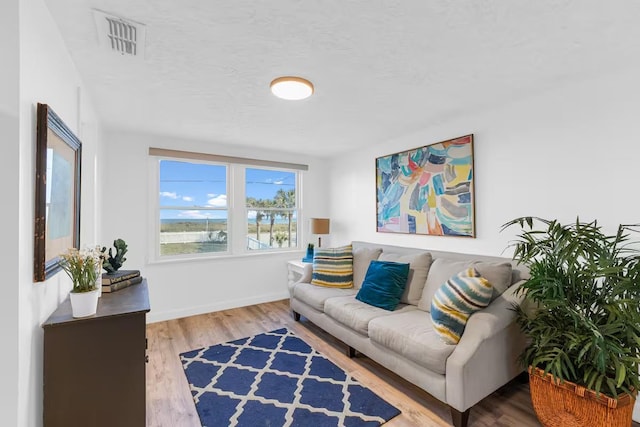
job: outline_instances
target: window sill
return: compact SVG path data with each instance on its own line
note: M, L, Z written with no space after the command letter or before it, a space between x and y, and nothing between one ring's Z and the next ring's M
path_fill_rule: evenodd
M208 255L196 256L185 255L184 257L165 259L155 258L157 259L149 259L147 263L149 265L155 265L181 263L220 261L230 260L242 258L265 257L275 257L279 255L287 259L303 255L307 252L303 249L292 249L290 250L280 250L256 252L251 252L236 254L215 255L215 256Z

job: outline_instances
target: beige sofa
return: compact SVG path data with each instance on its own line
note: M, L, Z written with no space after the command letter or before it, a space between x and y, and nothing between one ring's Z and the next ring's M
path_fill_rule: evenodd
M525 340L516 323L512 305L522 301L515 293L516 285L529 276L526 269L513 263L510 259L385 245L354 241L353 246L354 289L338 289L311 285L312 264L307 264L300 280L289 286L291 309L296 320L303 316L345 343L350 358L358 351L424 390L450 407L453 423L456 427L467 426L470 407L511 380L523 371L516 359L525 346ZM473 263L481 274L495 283L493 299L490 305L471 315L458 345L447 345L435 334L430 315L430 302L438 287L450 277ZM400 305L393 311L387 311L364 303L354 298L365 277L369 262L374 259L402 262L410 262L410 274Z

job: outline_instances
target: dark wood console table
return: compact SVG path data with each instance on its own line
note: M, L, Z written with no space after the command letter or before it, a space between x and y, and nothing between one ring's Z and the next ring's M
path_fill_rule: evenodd
M69 298L65 300L43 325L44 331L44 427L83 425L87 427L109 426L146 427L146 385L145 380L146 342L146 313L150 311L146 278L139 284L111 293L103 293L99 300L96 316L73 319Z

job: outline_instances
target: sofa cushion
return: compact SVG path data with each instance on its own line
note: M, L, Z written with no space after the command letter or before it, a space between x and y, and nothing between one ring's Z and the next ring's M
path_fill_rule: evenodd
M353 275L354 287L359 290L365 277L370 263L373 260L377 260L382 252L382 248L374 248L361 247L353 249Z
M432 325L430 315L419 309L406 312L398 313L388 316L372 319L368 326L368 333L371 340L438 374L445 374L447 358L451 355L456 346L445 344L437 335Z
M380 256L378 260L390 261L410 264L410 269L408 281L400 301L407 304L417 305L419 303L428 275L432 260L432 255L428 252L421 252L414 254L399 255L399 254L383 252Z
M312 285L308 283L297 283L293 289L293 297L301 301L319 311L324 312L326 300L333 297L342 296L355 295L357 290L350 288L343 289L337 288L323 287Z
M353 254L351 245L347 245L342 247L332 248L319 248L315 250L314 255L312 277L311 284L319 286L338 288L349 288L353 287Z
M455 275L448 280L438 289L433 298L430 312L434 328L439 337L446 343L456 345L459 341L465 328L467 321L471 314L485 307L490 303L493 291L493 286L486 278L482 277L474 267L469 268Z
M437 258L432 261L421 298L418 304L419 309L429 312L431 308L431 303L436 292L440 287L445 282L454 275L468 268L473 262L472 260L456 261L445 258Z
M343 297L335 297L327 299L324 305L324 311L327 316L363 335L368 336L368 326L370 321L375 318L384 317L398 313L416 310L415 306L400 304L395 311L390 311L369 305L356 299L355 296L345 296Z
M481 276L487 279L493 285L493 291L491 301L492 301L503 293L506 289L510 287L512 283L512 277L513 267L511 263L507 261L505 262L478 262L473 264L473 266Z
M405 289L409 272L409 264L386 261L375 260L371 261L361 288L357 294L356 299L376 307L384 309L392 312L400 302L400 298Z

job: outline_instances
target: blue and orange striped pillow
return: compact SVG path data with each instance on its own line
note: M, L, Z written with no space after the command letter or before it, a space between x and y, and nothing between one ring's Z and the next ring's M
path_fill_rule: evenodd
M319 247L314 253L312 276L311 284L319 286L339 288L349 288L353 287L353 258L352 245L348 245L340 247L324 249Z
M493 286L488 280L481 276L475 268L470 267L447 280L436 292L431 302L431 317L435 331L445 343L454 345L458 343L465 328L469 317L475 312L488 306L491 301Z

